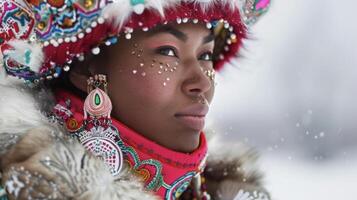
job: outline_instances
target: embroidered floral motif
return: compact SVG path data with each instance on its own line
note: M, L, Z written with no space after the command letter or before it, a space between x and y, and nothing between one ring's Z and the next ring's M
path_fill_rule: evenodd
M238 194L237 195L234 199L235 200L270 200L267 194L266 194L262 192L254 191L253 193L247 192L249 191L239 190Z
M46 179L41 175L36 173L32 173L26 170L22 167L18 168L11 168L9 172L11 175L9 179L5 183L5 187L9 194L16 198L22 196L28 197L30 199L52 199L57 197L62 198L66 198L63 196L57 196L61 193L56 193L59 189L57 185L53 182ZM37 188L46 188L46 193L38 191Z
M146 189L148 190L157 191L163 184L164 183L162 173L162 165L159 161L152 159L145 160L141 161L138 154L136 152L132 147L128 146L127 146L122 149L128 163L132 163L129 161L131 161L135 164L133 165L130 164L131 169L136 173L141 172L145 172L141 170L148 168L152 169L152 171L149 175L145 174L146 180Z
M168 185L164 186L168 189L166 193L165 199L171 200L179 198L182 194L190 185L191 181L193 178L197 173L195 172L192 172L188 173L177 180L170 186L171 185Z
M20 196L19 195L20 190L23 188L24 188L25 184L21 181L20 181L18 176L16 175L12 175L8 181L6 183L6 187L8 192L16 197Z

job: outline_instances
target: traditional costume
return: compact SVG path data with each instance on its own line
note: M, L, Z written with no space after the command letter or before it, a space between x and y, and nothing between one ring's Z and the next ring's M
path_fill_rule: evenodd
M112 104L106 92L106 76L99 75L88 80L88 95L84 100L64 87L51 90L44 86L71 70L71 63L76 60L83 61L88 53L99 54L101 45L120 44L119 35L131 40L132 33L136 30L148 31L158 25L173 23L203 23L215 34L214 67L217 71L227 62L235 56L247 35L247 27L255 22L269 8L270 0L1 0L0 5L0 92L0 186L0 199L185 199L210 199L265 200L271 199L261 184L261 175L251 166L257 155L250 150L239 146L227 149L213 140L208 140L203 132L200 136L200 145L195 151L188 154L170 150L144 137L111 116Z

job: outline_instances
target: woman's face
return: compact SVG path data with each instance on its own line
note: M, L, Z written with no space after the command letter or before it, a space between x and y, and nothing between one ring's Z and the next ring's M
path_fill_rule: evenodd
M214 94L214 75L212 59L214 44L214 38L211 32L203 25L189 23L180 25L169 25L160 26L147 32L137 31L133 33L131 39L120 37L117 45L101 48L101 54L95 57L89 64L92 75L99 73L106 74L108 81L108 92L113 104L112 116L149 139L173 150L184 152L191 152L199 146L199 135L204 126L204 121Z

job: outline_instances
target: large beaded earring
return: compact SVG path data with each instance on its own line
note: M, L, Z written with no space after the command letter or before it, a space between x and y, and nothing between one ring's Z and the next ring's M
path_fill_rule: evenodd
M83 129L78 135L80 143L89 151L104 161L113 175L118 175L122 168L123 164L123 154L121 149L123 144L118 131L116 127L112 125L111 117L110 114L112 110L112 104L107 92L107 81L106 76L101 74L89 78L87 82L88 84L88 95L85 100L84 105L84 116Z

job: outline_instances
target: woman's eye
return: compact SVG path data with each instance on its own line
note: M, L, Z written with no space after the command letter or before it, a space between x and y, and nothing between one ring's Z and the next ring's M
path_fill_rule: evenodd
M174 48L172 47L162 47L158 49L157 52L162 55L166 56L177 57L177 55Z
M211 52L207 52L205 53L200 56L200 60L208 61L212 61L213 59L213 53Z

